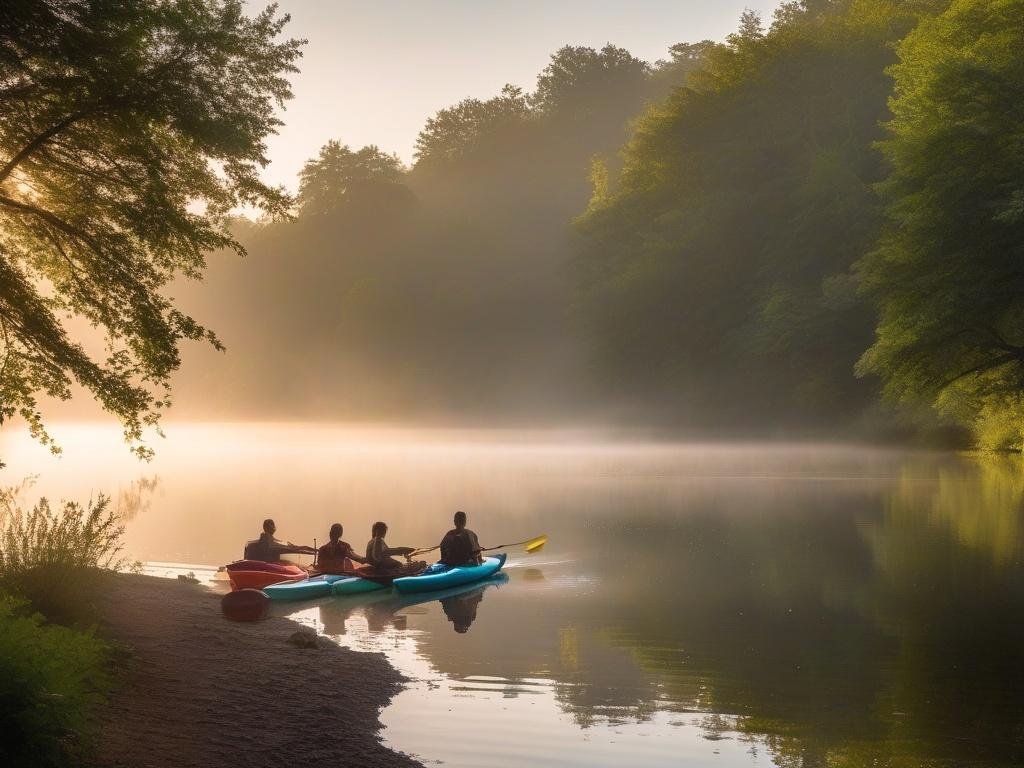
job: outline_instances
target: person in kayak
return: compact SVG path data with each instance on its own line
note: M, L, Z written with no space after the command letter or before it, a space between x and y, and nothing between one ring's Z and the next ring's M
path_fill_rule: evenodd
M351 545L341 539L343 532L343 525L335 522L331 527L329 533L329 542L318 548L317 566L320 571L326 573L344 573L349 567L345 561L350 560L362 564L368 561L355 553Z
M263 531L258 540L249 543L245 549L245 559L260 560L268 562L280 561L282 554L316 554L316 550L308 546L296 545L289 542L282 542L273 537L276 530L276 525L272 518L263 521Z
M482 548L479 542L477 535L466 527L467 519L466 513L462 511L456 511L453 520L455 528L447 532L440 543L440 562L449 567L453 567L482 564L481 552Z
M378 521L372 525L372 537L367 545L365 562L377 569L388 571L394 571L399 569L418 572L426 567L426 563L420 561L403 563L394 559L391 555L401 555L407 558L416 550L412 547L401 547L393 548L388 546L384 538L388 529L386 523Z

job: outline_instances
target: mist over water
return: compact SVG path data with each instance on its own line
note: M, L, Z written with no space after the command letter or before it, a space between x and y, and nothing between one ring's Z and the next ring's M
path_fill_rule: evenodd
M1024 631L1014 618L1024 609L1024 489L1018 460L822 444L689 444L618 441L579 432L471 431L270 424L174 425L151 465L128 457L114 430L78 425L58 429L69 459L49 460L29 440L7 435L2 445L11 478L28 466L40 472L36 492L80 498L91 490L112 490L127 517L127 556L135 560L217 565L239 557L245 540L256 536L263 517L274 517L281 536L302 543L325 539L330 523L343 522L346 540L361 548L375 519L387 520L392 545L428 546L437 542L456 509L465 509L485 546L547 533L551 541L538 556L511 550L507 578L452 594L410 600L393 595L297 604L280 610L353 647L384 652L412 683L382 715L388 744L454 766L581 765L758 765L875 764L1011 766L1023 760Z

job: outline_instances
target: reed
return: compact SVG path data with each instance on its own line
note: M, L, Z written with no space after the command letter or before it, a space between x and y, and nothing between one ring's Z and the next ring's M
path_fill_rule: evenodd
M109 497L101 494L84 505L73 501L64 501L55 509L45 497L26 509L21 500L26 484L0 490L0 585L30 601L34 608L51 620L77 622L90 619L92 599L98 577L104 571L120 568L124 563L121 553L124 528L120 516L111 506Z

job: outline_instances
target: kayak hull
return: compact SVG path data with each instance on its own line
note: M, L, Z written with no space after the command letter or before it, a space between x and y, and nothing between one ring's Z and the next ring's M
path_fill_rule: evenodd
M293 571L289 573L282 573L267 571L227 571L230 582L233 590L252 589L262 590L272 585L290 582L299 582L307 579L307 574L295 566Z
M225 566L226 572L249 572L260 571L290 575L292 574L297 566L290 563L253 560L243 560L233 562Z
M332 591L332 586L335 582L345 580L345 576L333 575L323 575L303 580L276 584L265 587L262 591L273 601L289 601L313 599L330 595Z
M333 595L340 596L358 594L386 589L391 585L358 577L349 577L333 582L331 592Z
M437 591L472 583L491 576L499 571L504 565L506 558L505 552L493 557L486 557L481 565L450 568L440 573L434 573L417 576L398 578L394 580L393 585L398 592L406 594Z

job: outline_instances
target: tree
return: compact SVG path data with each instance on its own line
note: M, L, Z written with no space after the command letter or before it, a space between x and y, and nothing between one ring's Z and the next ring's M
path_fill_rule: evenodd
M426 168L461 158L477 150L488 141L499 137L503 131L516 127L528 118L529 107L521 88L508 84L502 88L500 95L484 101L473 98L463 100L454 106L440 110L435 116L428 118L424 127L417 138L415 152L418 168Z
M880 310L876 341L860 361L859 371L882 375L887 393L898 400L931 402L943 411L980 428L982 440L992 447L1021 447L1024 442L1024 200L1024 12L1024 0L957 0L943 13L923 22L898 48L899 60L891 69L895 85L887 137L881 146L893 169L882 189L887 205L888 223L878 249L862 261L859 274Z
M585 122L608 112L612 104L633 114L640 109L651 67L645 62L636 58L625 49L607 43L600 51L590 47L576 46L564 46L553 54L549 63L537 78L536 90L530 97L530 103L539 113L577 122Z
M306 162L299 176L300 182L297 202L303 215L327 214L331 213L360 193L365 193L372 189L396 189L404 179L406 169L397 155L385 153L372 144L355 151L333 139L322 147L317 157Z
M278 39L287 19L272 6L250 19L236 0L14 0L0 15L0 422L20 414L37 438L55 448L43 425L38 397L70 398L74 382L82 386L123 423L126 440L143 456L142 433L169 403L169 377L180 365L179 343L201 338L218 347L217 337L175 306L163 291L177 275L198 280L204 272L206 251L221 248L244 251L228 230L231 211L240 205L254 206L272 215L286 215L292 201L284 192L261 183L257 173L266 163L264 140L280 123L273 113L291 95L286 78L300 54L301 41ZM83 320L102 333L105 352L87 349L87 340L71 329Z
M591 340L594 360L611 392L630 402L658 403L665 412L692 425L804 425L854 419L873 399L872 383L856 380L852 367L871 339L873 309L858 293L850 268L873 243L881 216L873 185L884 177L884 163L872 146L880 137L891 85L883 70L893 59L891 45L914 21L897 3L863 0L857 3L791 3L766 33L757 15L747 11L726 44L679 51L702 61L666 99L643 114L625 151L622 172L607 181L580 220L579 316Z

